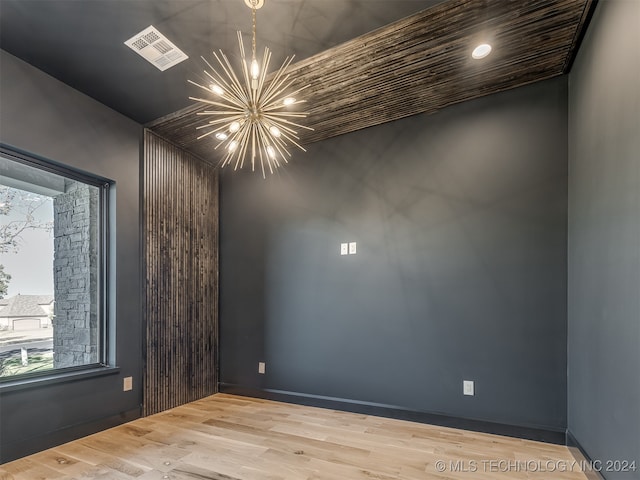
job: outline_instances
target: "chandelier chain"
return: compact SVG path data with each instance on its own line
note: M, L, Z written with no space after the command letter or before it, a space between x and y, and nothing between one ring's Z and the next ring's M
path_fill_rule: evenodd
M252 55L252 59L255 60L256 58L256 13L255 2L252 2Z

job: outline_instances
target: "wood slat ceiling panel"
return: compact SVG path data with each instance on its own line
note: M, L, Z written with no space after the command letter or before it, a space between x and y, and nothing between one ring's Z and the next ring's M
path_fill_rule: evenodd
M303 145L420 113L431 113L450 105L566 73L595 0L451 0L364 35L291 66L289 72L298 85L310 85L304 93L309 116L304 123L315 130L300 132ZM207 107L193 106L153 122L149 128L202 158L214 160L218 155L213 149L217 143L213 137L197 140L196 126L204 122L195 113ZM474 46L486 40L495 47L490 56L482 60L473 60L470 55Z

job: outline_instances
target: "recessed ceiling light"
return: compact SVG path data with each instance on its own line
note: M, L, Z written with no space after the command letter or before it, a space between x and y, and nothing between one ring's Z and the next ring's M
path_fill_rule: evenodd
M490 53L492 49L491 45L487 44L480 44L474 49L472 53L472 57L475 59L481 59L485 57Z

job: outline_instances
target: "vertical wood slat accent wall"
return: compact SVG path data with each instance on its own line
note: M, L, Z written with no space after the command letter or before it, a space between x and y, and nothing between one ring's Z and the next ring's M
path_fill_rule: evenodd
M218 174L212 166L145 129L144 137L143 186L143 240L145 287L144 309L146 332L143 414L150 415L215 393L217 389L218 254Z

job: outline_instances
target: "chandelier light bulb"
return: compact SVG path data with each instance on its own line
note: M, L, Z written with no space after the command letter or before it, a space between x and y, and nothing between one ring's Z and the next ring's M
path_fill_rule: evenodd
M234 153L238 146L238 142L234 140L229 143L228 148L229 152Z
M241 124L237 121L235 121L231 123L229 127L229 131L232 133L236 133L240 128Z
M275 137L278 138L281 136L281 132L279 128L274 125L269 128L270 133Z
M274 148L270 145L266 148L268 154L271 159L275 159L276 157L276 153Z
M256 59L254 58L251 63L251 69L250 67L251 72L251 76L253 80L257 80L259 77L260 72L260 68L258 63Z
M215 84L211 84L209 87L211 91L217 95L222 96L224 95L224 90L219 85Z
M228 135L226 133L222 132L217 132L215 136L218 140L223 141L227 139L228 137Z
M286 106L288 106L294 104L296 101L297 100L293 97L287 97L283 100L283 104Z

